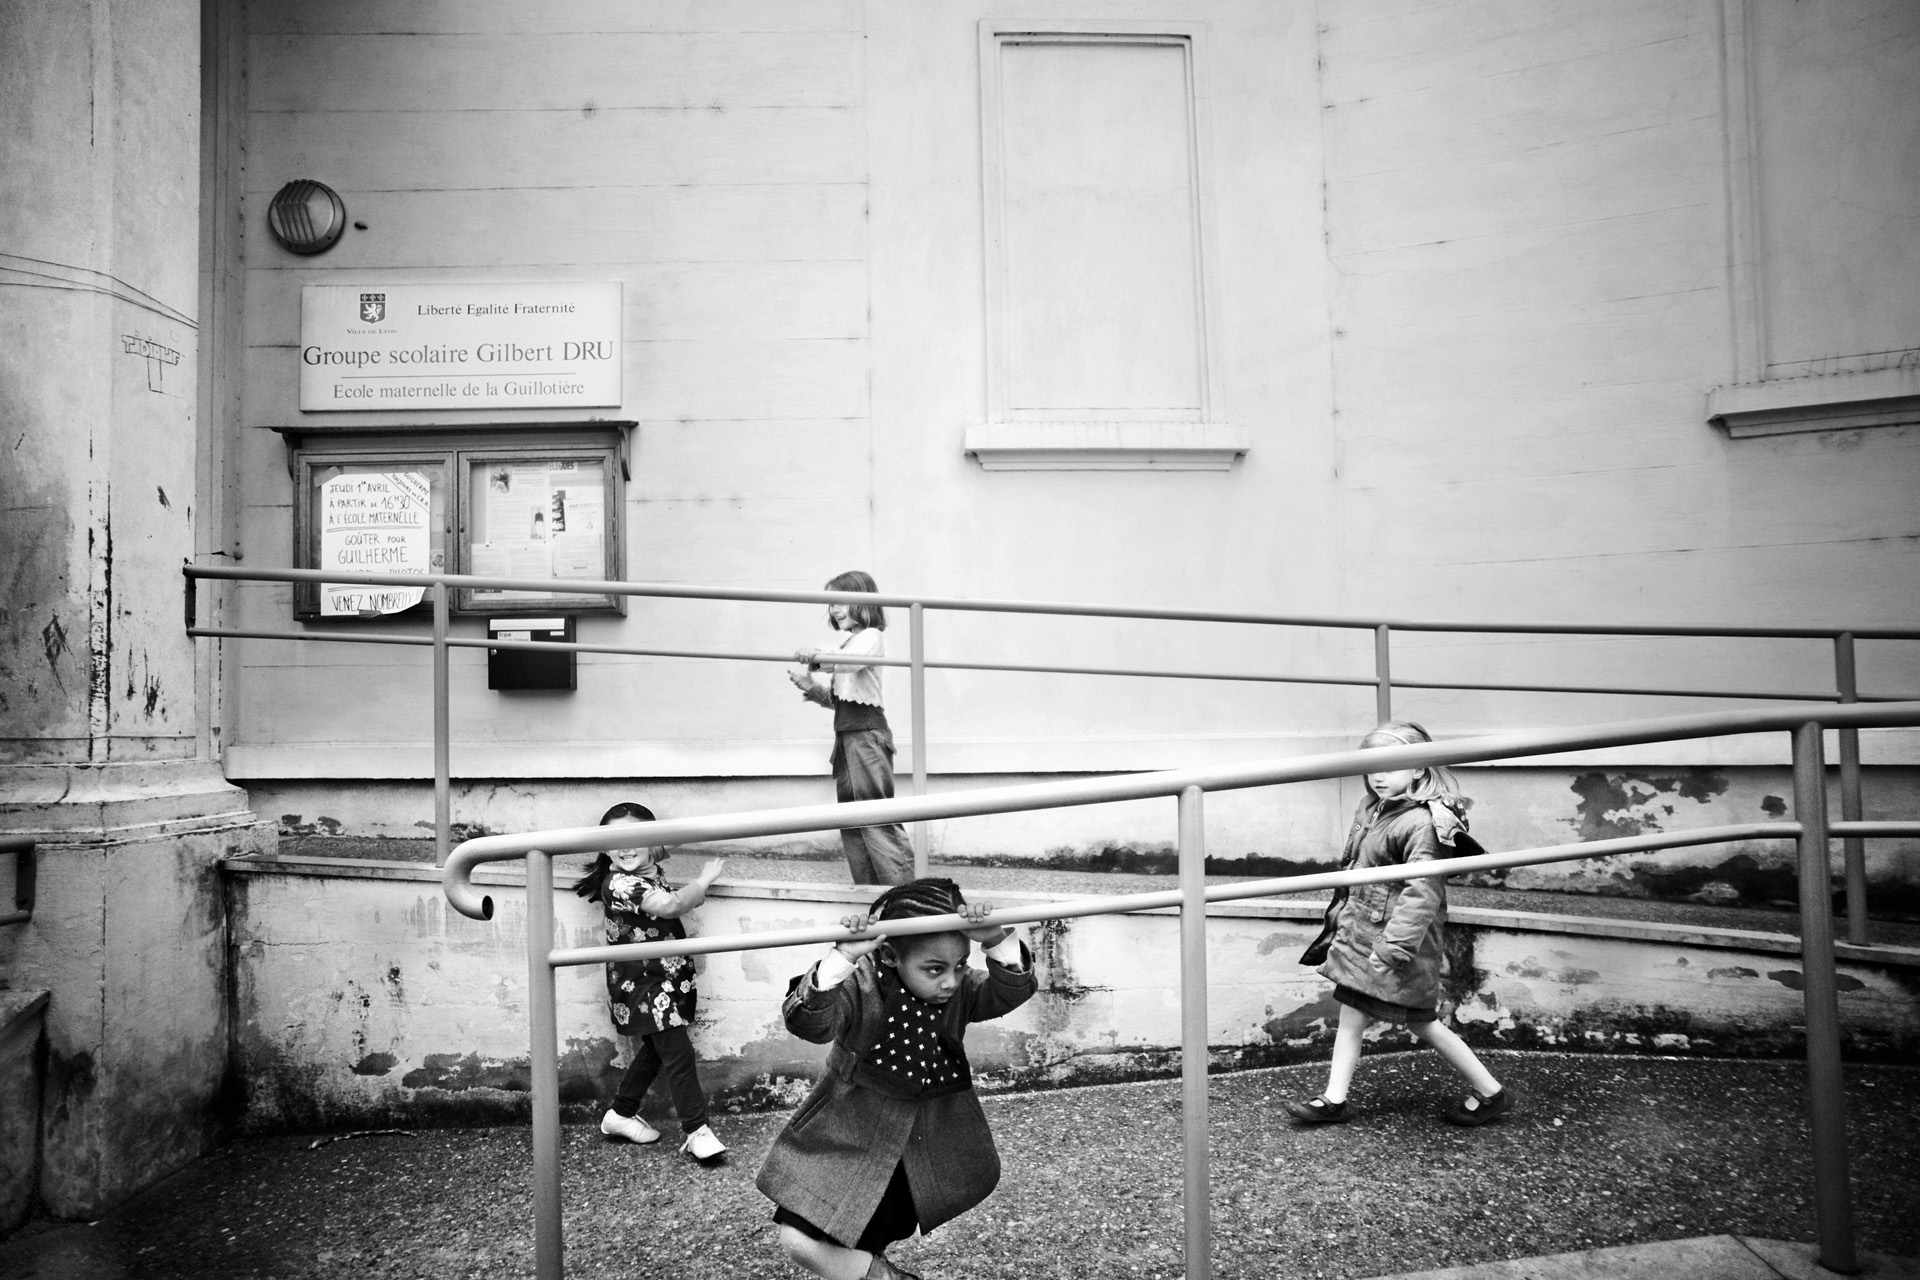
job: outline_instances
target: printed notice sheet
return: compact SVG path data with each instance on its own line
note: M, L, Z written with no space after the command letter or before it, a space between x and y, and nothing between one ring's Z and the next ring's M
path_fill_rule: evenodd
M478 497L483 507L484 540L475 543L470 550L471 570L476 576L599 580L605 576L605 483L599 465L562 461L488 463ZM488 599L535 598L537 593L485 592Z

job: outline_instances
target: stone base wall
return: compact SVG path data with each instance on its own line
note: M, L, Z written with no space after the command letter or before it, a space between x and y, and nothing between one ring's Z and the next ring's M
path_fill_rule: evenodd
M1460 769L1474 833L1489 850L1509 850L1688 828L1789 818L1792 792L1790 769L1773 765L1701 766L1591 765ZM832 802L831 780L824 776L791 778L457 781L452 800L458 838L589 824L618 799L641 799L664 817ZM936 861L1171 873L1176 866L1173 804L1149 801L929 823L932 855ZM1750 841L1597 861L1562 863L1490 874L1468 883L1734 905L1795 901L1794 849L1790 841ZM1212 794L1207 807L1209 859L1223 871L1280 875L1333 867L1359 794L1357 779ZM280 781L248 784L259 812L276 820L283 836L431 837L431 786L407 781ZM1875 914L1920 917L1920 840L1874 840L1865 845L1870 899ZM1867 818L1898 818L1920 813L1920 768L1884 766L1867 769L1863 786ZM744 850L837 860L841 856L835 832L742 844ZM937 776L931 789L941 791L1058 780L1063 774Z
M9 989L47 991L38 1191L40 1209L56 1219L90 1219L206 1152L217 1137L219 1103L228 1082L228 978L219 865L224 858L272 853L278 840L272 827L244 808L245 794L223 785L203 795L184 789L166 800L181 817L117 824L115 814L148 802L103 801L110 825L31 831L26 805L12 806L17 830L37 835L37 899L31 922L0 930L0 973ZM37 816L80 820L87 816L78 805Z
M484 870L497 913L484 923L451 912L432 867L309 859L227 863L234 991L233 1058L244 1129L262 1131L368 1125L489 1122L527 1113L525 900L509 872ZM1796 938L1626 921L1586 921L1569 932L1543 932L1511 913L1456 909L1451 934L1453 1023L1476 1045L1711 1054L1798 1053L1804 1019ZM1178 917L1163 911L1030 925L1042 991L1015 1015L972 1028L967 1048L986 1089L1035 1088L1160 1075L1178 1070ZM1296 962L1319 922L1312 905L1272 901L1216 905L1209 918L1209 1039L1220 1067L1264 1065L1324 1056L1337 1018L1326 981ZM777 1012L787 986L825 947L741 951L695 958L701 1000L695 1034L705 1088L721 1108L791 1105L819 1070L824 1050L788 1035ZM1861 1058L1910 1058L1920 1046L1920 950L1842 948L1841 1013L1848 1053ZM590 965L558 971L562 1103L576 1120L595 1116L610 1096L626 1051L605 1015L603 969ZM695 934L749 933L830 924L870 896L849 888L724 882L688 923ZM599 913L566 890L568 872L554 898L558 946L596 945Z

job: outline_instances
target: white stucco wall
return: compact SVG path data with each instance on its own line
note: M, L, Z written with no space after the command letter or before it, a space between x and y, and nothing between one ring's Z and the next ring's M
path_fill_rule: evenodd
M1735 440L1706 420L1708 391L1742 379L1743 334L1790 307L1764 365L1777 375L1867 341L1920 351L1905 298L1920 293L1900 231L1920 178L1898 126L1912 18L1898 0L1807 6L1740 25L1726 0L1641 0L1621 6L1332 2L1315 10L1248 0L1112 1L1047 14L992 3L582 4L536 9L495 0L425 13L386 0L321 8L249 0L241 304L234 550L251 566L289 563L292 509L279 427L538 420L552 413L306 414L295 407L300 286L387 280L616 279L625 289L625 417L638 420L626 514L629 577L808 589L857 564L897 591L1290 613L1600 622L1909 624L1920 577L1920 429L1900 426ZM960 446L988 414L989 325L980 25L1011 19L1199 30L1208 301L1219 416L1250 444L1230 471L984 471ZM535 779L561 797L606 781L679 794L697 810L768 804L824 787L828 724L769 665L583 655L575 695L490 694L477 650L453 654L453 760L457 821L500 828L490 793ZM1370 690L933 671L927 679L930 769L949 780L1191 765L1346 746L1372 719ZM426 818L415 791L360 782L427 778L431 695L423 651L242 641L223 725L228 772L308 816L366 808L365 834ZM1818 690L1834 679L1826 643L1397 634L1398 678ZM931 657L1363 675L1372 669L1368 633L934 613L926 619ZM625 619L584 618L582 640L781 652L824 635L813 607L637 600ZM1707 709L1705 699L1399 690L1395 707L1443 733ZM1735 133L1751 101L1764 173L1844 163L1809 157L1810 139L1857 136L1877 163L1860 196L1885 225L1746 185ZM259 229L271 192L300 175L330 182L365 226L316 259L284 254ZM1012 834L1021 855L1152 838L1152 823L1091 814ZM1609 757L1617 767L1784 763L1779 737ZM1246 846L1277 856L1345 820L1331 800L1309 813L1250 810ZM1878 694L1920 690L1920 643L1862 642L1861 687ZM234 624L289 626L287 590L238 589ZM1771 304L1740 283L1733 225L1750 213ZM1868 759L1911 764L1914 736L1870 739ZM886 676L904 768L906 679ZM1732 101L1728 67L1752 62L1750 97ZM1818 261L1795 248L1840 217ZM1833 86L1836 48L1865 68Z

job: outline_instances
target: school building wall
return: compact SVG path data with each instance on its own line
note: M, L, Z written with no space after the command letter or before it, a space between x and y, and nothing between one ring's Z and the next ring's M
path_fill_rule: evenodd
M205 1149L228 1059L219 860L272 847L274 821L413 831L428 814L425 663L389 650L188 641L179 631L179 562L289 564L292 496L278 426L421 422L421 415L302 415L294 397L300 284L613 278L625 287L623 417L637 420L626 564L631 577L811 587L856 564L894 589L1199 607L1660 621L1910 623L1915 584L1916 194L1914 8L1896 0L1382 3L1014 3L761 0L290 4L289 0L99 0L0 9L0 400L0 531L8 577L0 718L0 822L40 840L35 919L0 931L0 983L44 1007L36 1193L46 1211L87 1219ZM501 827L576 821L616 793L665 794L679 812L825 797L826 723L765 666L587 658L576 696L490 696L467 654L455 667L456 819ZM1365 693L938 673L929 681L936 785L1219 760L1349 742L1371 714ZM1666 820L1779 795L1781 743L1734 742L1475 777L1483 831ZM933 615L935 656L1364 673L1366 637ZM1398 671L1812 686L1827 676L1824 647L1403 639ZM583 638L780 650L823 636L817 609L652 603L583 624ZM1251 852L1319 858L1353 796L1332 786L1218 804L1223 838ZM1593 719L1685 703L1405 693L1400 706L1444 731ZM1157 845L1171 825L1162 805L1077 824L1009 823L954 838L1019 857ZM264 202L295 176L337 186L358 226L328 255L296 260L265 234ZM1911 813L1912 735L1868 735L1869 811ZM290 625L284 588L207 589L202 617L219 625ZM1863 645L1869 692L1920 685L1913 659ZM1884 876L1910 884L1914 860L1891 845Z
M334 5L234 1L235 271L234 397L222 420L234 555L250 566L290 563L292 494L278 427L553 420L553 412L301 413L296 402L302 284L612 278L625 286L624 417L637 420L625 516L629 578L806 588L860 565L891 590L1266 611L1595 622L1910 624L1920 463L1911 424L1920 324L1912 149L1914 10L1891 0L1793 6L1666 0L1616 6L1377 3L786 4ZM564 826L626 792L673 796L677 812L826 798L827 722L768 665L583 655L576 695L490 694L476 650L453 654L455 821L510 830L529 815L517 789L579 800ZM1371 720L1368 690L930 672L929 767L946 781L1214 762L1344 745ZM426 655L410 650L238 641L212 719L228 772L292 830L417 831L430 816ZM1820 689L1833 678L1823 643L1399 636L1400 677ZM1356 633L929 613L932 657L1366 674L1370 637ZM583 618L582 640L779 652L825 635L813 607L636 600L625 619ZM1684 699L1401 691L1395 706L1445 733L1726 706ZM328 254L297 259L263 233L265 201L297 175L335 185L357 226ZM1073 830L1016 825L953 845L1022 858L1164 839L1161 820L1100 816ZM1295 789L1253 819L1249 852L1308 858L1345 819L1337 789ZM981 34L1009 27L1099 35L1181 32L1197 52L1184 100L1158 53L1123 43L1008 49ZM1632 769L1784 764L1784 741L1742 741L1575 762ZM1087 447L1131 433L1151 445L1245 446L1226 470L1184 470ZM1920 645L1862 642L1863 688L1920 688ZM219 593L228 624L286 627L290 591L254 585ZM1798 433L1733 436L1708 411L1810 403ZM1158 424L1085 422L1101 399L1177 403ZM1005 442L1062 444L1053 464L1135 469L1003 469ZM1164 266L1138 270L1079 250L1062 225ZM1913 734L1867 734L1869 762L1911 763ZM1558 776L1534 800L1550 836L1575 800ZM888 694L905 762L905 678L892 672ZM1034 426L1021 397L1069 420Z

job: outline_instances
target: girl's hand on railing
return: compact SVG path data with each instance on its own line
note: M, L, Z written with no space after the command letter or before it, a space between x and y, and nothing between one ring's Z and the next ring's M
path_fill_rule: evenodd
M869 939L850 940L836 943L835 948L847 960L856 960L875 951L886 939L884 933ZM841 918L840 925L851 933L863 931L869 927L870 921L865 914L851 914Z
M978 926L961 931L969 940L989 948L1004 940L1012 930L1003 927L983 924L992 910L990 905L982 903L967 903L958 908L957 914Z
M811 670L817 667L819 656L822 651L817 648L803 648L795 651L795 660Z

